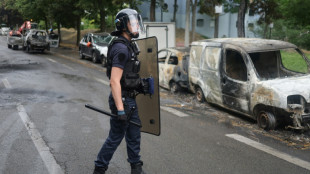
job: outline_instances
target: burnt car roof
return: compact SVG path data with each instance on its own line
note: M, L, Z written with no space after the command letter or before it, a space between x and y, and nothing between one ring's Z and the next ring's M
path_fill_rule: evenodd
M190 52L190 47L168 47L170 48L165 48L160 50L166 50L164 49L171 50L175 50L181 52Z
M196 41L196 45L197 43L198 42L213 42L218 43L222 45L225 44L229 44L237 46L242 48L247 52L256 52L272 50L277 50L287 48L297 48L297 46L293 44L284 41L276 40L262 39L256 38L220 38L216 39L208 39L199 41ZM195 42L193 42L193 45L195 45Z

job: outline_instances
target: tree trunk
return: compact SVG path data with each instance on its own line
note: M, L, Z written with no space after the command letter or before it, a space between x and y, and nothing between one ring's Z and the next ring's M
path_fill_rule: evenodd
M151 22L155 22L156 18L155 20L155 12L156 4L156 0L151 0L150 11L150 20Z
M174 0L174 7L173 18L173 22L176 22L176 18L177 6L177 0Z
M186 17L185 30L185 34L184 45L185 47L189 46L189 33L190 23L189 25L190 21L190 1L192 0L186 0Z
M218 35L219 31L218 33L219 29L219 14L215 14L215 20L214 33L214 38L218 38Z
M195 40L195 35L196 21L196 9L198 1L199 0L195 0L193 5L192 8L192 31L191 42Z
M105 22L106 11L102 8L100 8L100 31L102 32L106 30L106 20Z
M62 39L61 34L60 22L57 22L58 35L59 39L59 43L61 43Z
M238 37L245 37L245 28L244 24L245 18L245 14L247 10L248 3L247 0L241 0L240 3L240 5L238 13L237 27L238 31Z
M77 35L76 46L78 46L80 41L80 32L81 18L79 15L77 18L76 28L77 30Z
M46 32L48 33L48 24L47 17L44 17L45 25Z

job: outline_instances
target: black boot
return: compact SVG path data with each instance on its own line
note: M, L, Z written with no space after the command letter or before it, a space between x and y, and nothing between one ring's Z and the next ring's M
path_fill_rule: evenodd
M107 167L101 167L95 166L95 168L93 174L105 174L105 172L107 169Z
M141 161L137 163L132 163L131 166L131 174L144 174L146 173L142 170L143 162Z

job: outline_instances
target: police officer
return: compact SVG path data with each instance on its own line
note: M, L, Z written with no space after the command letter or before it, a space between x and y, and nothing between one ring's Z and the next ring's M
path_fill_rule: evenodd
M128 162L131 164L131 174L139 174L144 173L142 169L143 162L140 159L140 146L141 138L140 127L128 123L129 119L137 123L141 123L138 113L135 97L138 86L136 83L140 80L138 72L140 64L137 58L137 47L131 40L139 37L139 32L143 31L143 26L141 17L136 10L130 9L123 9L117 13L115 21L116 31L111 32L111 35L119 37L109 46L108 53L107 74L110 80L111 93L109 97L109 105L112 113L118 115L118 118L110 118L110 127L109 135L102 147L95 162L95 167L94 174L103 174L108 168L109 163L115 151L125 136L127 147Z

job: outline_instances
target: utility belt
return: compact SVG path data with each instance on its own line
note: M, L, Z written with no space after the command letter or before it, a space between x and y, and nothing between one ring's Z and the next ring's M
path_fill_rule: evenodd
M144 78L140 78L138 74L137 74L136 78L126 78L121 81L122 91L122 95L129 96L127 97L135 98L135 96L139 94L142 94L147 95L145 94L153 95L154 93L154 81L153 77Z
M127 98L127 97L135 99L137 94L134 90L127 91L123 90L125 91L122 91L122 97Z

